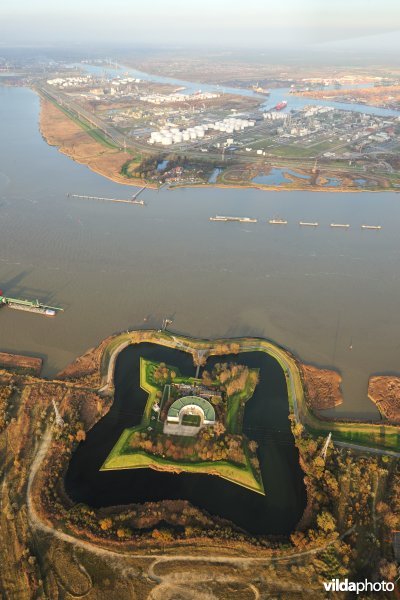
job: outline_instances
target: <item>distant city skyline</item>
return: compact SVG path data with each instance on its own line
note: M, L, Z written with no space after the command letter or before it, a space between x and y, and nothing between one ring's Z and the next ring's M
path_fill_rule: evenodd
M318 0L286 0L282 2L267 2L260 0L207 0L197 1L171 0L167 2L160 0L139 4L130 0L72 0L55 4L52 0L21 0L17 3L3 0L0 9L0 38L2 45L27 42L40 43L70 42L77 43L162 43L203 44L258 47L309 45L373 36L395 32L400 29L400 3L396 0L339 0L329 2Z

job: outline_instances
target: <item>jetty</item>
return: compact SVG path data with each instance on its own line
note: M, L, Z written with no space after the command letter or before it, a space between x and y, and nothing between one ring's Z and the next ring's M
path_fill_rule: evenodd
M140 189L131 199L126 199L110 198L102 197L87 195L71 194L67 194L67 197L82 199L104 201L139 205L144 206L145 202L141 199L137 199L137 197L145 188Z
M134 195L133 193L132 200L136 200L139 196L147 187L147 185L144 186L138 190Z
M55 316L58 312L62 312L63 308L50 306L42 303L37 300L33 300L33 301L8 297L4 296L2 291L0 289L0 307L4 306L8 306L10 308L23 311L36 313L41 314L45 316Z
M209 219L210 221L223 222L234 222L253 223L257 223L257 219L248 217L226 216L217 215L214 217L210 217Z

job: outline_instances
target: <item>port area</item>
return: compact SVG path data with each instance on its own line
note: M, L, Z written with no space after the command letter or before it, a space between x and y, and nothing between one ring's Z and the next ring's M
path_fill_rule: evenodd
M330 191L399 191L400 170L397 154L400 146L397 113L385 115L364 113L364 105L351 102L339 106L316 106L314 101L290 96L285 87L275 91L273 101L266 103L265 95L256 93L253 97L229 94L189 94L186 98L175 94L156 93L144 80L137 84L117 77L106 82L107 93L98 93L104 86L98 76L37 79L34 90L42 97L41 131L48 143L58 146L61 151L114 181L136 186L146 181L152 188L167 183L173 186L215 185L225 187L255 187L260 189ZM232 117L231 108L242 117Z
M5 369L9 371L23 372L24 373L39 376L41 372L42 368L43 360L38 357L33 357L15 354L0 352L0 369Z
M55 316L58 312L62 312L63 308L50 306L41 303L37 300L33 300L33 301L8 297L4 296L2 291L0 291L0 308L3 306L7 306L12 309L41 314L45 316Z

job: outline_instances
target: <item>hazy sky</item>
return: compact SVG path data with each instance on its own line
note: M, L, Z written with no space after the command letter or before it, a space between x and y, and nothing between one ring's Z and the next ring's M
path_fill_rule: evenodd
M0 43L49 42L125 42L158 44L163 43L200 43L263 46L328 42L389 32L400 30L400 0L147 0L0 0Z

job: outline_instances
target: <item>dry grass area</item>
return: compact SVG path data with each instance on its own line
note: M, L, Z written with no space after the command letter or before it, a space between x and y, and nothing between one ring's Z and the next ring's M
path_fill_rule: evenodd
M19 373L0 372L0 389L11 402L5 402L5 427L0 432L0 565L0 595L8 600L67 600L74 598L97 600L216 600L276 598L280 600L325 598L322 581L335 577L353 576L357 567L353 559L358 554L357 537L342 540L337 536L362 516L366 531L372 531L371 494L387 503L376 503L387 525L379 534L379 540L387 540L389 528L399 527L396 513L400 475L393 486L390 479L396 468L395 462L374 457L358 460L331 448L325 465L321 460L318 442L297 431L297 440L302 457L307 465L307 479L316 487L312 512L324 517L309 530L296 531L284 545L274 539L265 547L255 538L216 535L211 518L207 517L207 535L203 535L204 528L190 527L186 538L176 539L159 531L141 540L132 529L130 538L112 537L108 531L89 533L88 523L98 519L93 509L84 508L89 522L71 520L70 515L75 509L52 475L58 467L62 477L65 470L61 449L71 450L77 442L77 428L86 430L108 410L111 400L96 393L95 383L100 381L101 359L110 337L63 372L71 379L49 381ZM340 375L305 365L302 375L319 400L340 391ZM159 523L162 506L154 503L145 508L142 517L134 506L146 530ZM100 523L127 516L128 506L103 509ZM43 511L39 501L46 488L55 490L52 515ZM339 490L346 490L346 476L352 483L350 498L346 497L341 510L337 509ZM63 429L54 424L53 399L65 419ZM375 550L375 573L380 555L390 556L390 549L381 542L380 550ZM192 520L207 516L184 501ZM184 512L172 501L165 501L174 515ZM133 332L136 341L149 336L149 332ZM56 461L45 463L52 446ZM333 536L330 531L336 517L339 527ZM371 563L371 543L368 541L366 559Z
M12 354L0 352L0 368L14 369L18 369L27 370L33 374L38 375L40 374L43 362L41 358Z
M9 375L4 371L0 383L0 389L13 383L13 408L6 416L6 427L0 435L1 484L0 535L3 541L0 545L0 591L4 598L27 600L41 598L60 600L65 598L147 600L167 599L174 600L223 600L236 596L244 600L261 597L272 590L276 598L289 598L292 590L300 590L295 577L286 575L284 588L279 568L265 566L271 562L266 554L265 562L260 562L260 549L237 541L225 542L222 555L219 541L204 538L188 540L184 547L154 539L144 546L135 547L126 543L86 538L79 535L79 531L65 536L66 527L62 522L53 523L40 511L36 496L43 483L41 478L33 474L32 494L29 483L50 426L53 430L53 445L60 446L57 429L50 425L54 417L52 406L53 399L67 422L75 415L74 420L81 420L88 429L109 407L109 399L101 398L85 385L85 367L97 374L100 360L106 341L81 359L65 372L75 376L75 381L46 381L25 374ZM307 558L309 570L315 572L311 561ZM318 598L319 589L314 585L314 597ZM268 581L264 581L264 575L268 571Z
M400 101L400 85L394 85L392 86L376 86L368 88L351 89L341 88L337 90L314 90L306 92L299 92L299 95L306 97L329 99L339 99L343 97L350 97L364 102L373 106L380 106L385 103L390 102L396 102Z
M338 372L326 369L322 369L309 365L301 364L301 370L306 392L307 398L313 410L321 410L333 408L339 405L343 402L342 392L340 386L342 378Z
M382 416L396 424L400 424L400 377L392 376L374 376L369 379L368 394L369 398L375 403Z
M95 140L76 123L66 115L49 100L41 99L40 127L41 133L48 144L58 147L60 151L79 163L87 165L92 170L118 183L137 186L142 184L141 179L128 179L120 173L123 165L133 157L130 153L108 147Z

